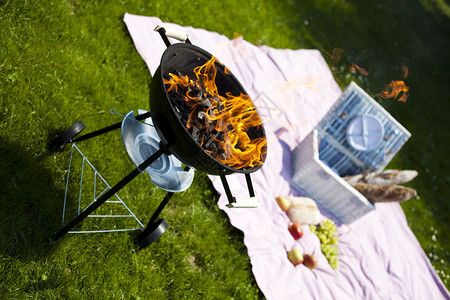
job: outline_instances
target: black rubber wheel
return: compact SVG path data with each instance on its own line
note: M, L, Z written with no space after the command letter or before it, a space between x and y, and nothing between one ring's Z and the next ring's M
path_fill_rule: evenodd
M136 238L136 242L139 246L141 250L142 249L148 246L159 239L164 232L165 232L168 227L168 223L163 219L159 219L149 227L145 228Z
M52 144L52 148L56 151L60 150L70 141L83 130L87 127L86 126L82 121L78 121L68 129L62 134L56 138Z

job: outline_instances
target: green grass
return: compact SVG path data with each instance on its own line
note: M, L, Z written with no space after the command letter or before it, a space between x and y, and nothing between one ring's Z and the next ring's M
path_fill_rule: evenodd
M111 106L122 113L139 108L148 108L148 84L151 78L145 65L137 53L122 20L125 12L159 17L164 21L216 31L232 38L235 31L254 44L264 44L278 48L315 48L322 51L342 88L354 79L373 96L392 80L401 78L403 65L410 69L405 83L412 88L406 104L390 100L379 101L414 135L391 164L393 168L418 169L420 176L411 183L421 196L402 205L411 227L446 285L450 286L448 217L449 205L449 143L447 115L450 106L448 84L450 62L448 5L443 1L342 1L239 1L66 1L0 1L0 272L0 295L5 298L218 298L257 298L262 296L254 280L241 232L231 227L225 214L215 206L217 197L205 175L198 173L191 188L174 196L163 214L170 228L156 244L139 252L128 234L71 235L56 243L49 242L49 237L60 225L69 148L57 154L47 150L49 140L80 119L92 130L121 120L109 114ZM79 145L111 185L132 169L120 141L120 136L117 132ZM119 193L140 219L147 220L164 193L153 186L145 176L140 176ZM326 54L336 48L344 49L341 60L335 64ZM368 70L369 76L348 72L352 62Z

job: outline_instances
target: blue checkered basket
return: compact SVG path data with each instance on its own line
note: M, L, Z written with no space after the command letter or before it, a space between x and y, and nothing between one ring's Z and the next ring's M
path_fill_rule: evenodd
M319 205L335 216L338 221L348 224L374 209L374 205L339 176L353 175L364 172L383 170L389 162L409 138L411 134L399 123L380 105L363 90L352 82L346 89L315 129L292 152L292 185L308 196L315 200ZM380 130L376 133L383 135L377 140L375 148L362 150L349 143L348 129L356 119L362 116L368 116L372 119L376 119L380 126ZM361 134L365 138L372 133L363 130Z

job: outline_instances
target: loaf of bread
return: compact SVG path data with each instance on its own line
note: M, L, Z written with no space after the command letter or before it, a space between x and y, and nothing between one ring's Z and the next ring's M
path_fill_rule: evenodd
M282 198L290 202L290 205L286 212L288 216L292 222L300 224L313 225L319 224L321 220L321 216L319 210L315 201L310 198L304 197L284 196L286 197L277 197Z

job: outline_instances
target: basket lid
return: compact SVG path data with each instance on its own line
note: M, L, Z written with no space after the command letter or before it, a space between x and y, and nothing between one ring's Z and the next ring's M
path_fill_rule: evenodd
M346 137L347 141L355 150L362 151L371 151L376 150L382 141L384 134L384 129L380 121L376 117L367 114L363 114L352 119L349 124L346 130Z

